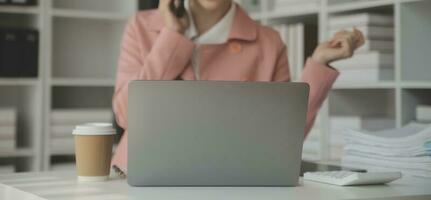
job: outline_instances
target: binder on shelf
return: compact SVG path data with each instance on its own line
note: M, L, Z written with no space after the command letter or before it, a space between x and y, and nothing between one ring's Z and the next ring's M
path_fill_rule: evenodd
M38 57L39 35L37 30L27 29L5 28L0 28L0 77L37 77L38 73Z
M0 126L14 126L16 125L17 117L17 112L15 108L0 108Z
M0 6L3 5L9 5L26 6L33 6L38 4L37 0L0 0Z

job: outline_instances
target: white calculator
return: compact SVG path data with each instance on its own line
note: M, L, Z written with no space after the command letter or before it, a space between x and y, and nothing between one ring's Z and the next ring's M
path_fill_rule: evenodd
M402 176L400 172L363 172L341 171L329 171L325 172L308 172L304 173L303 179L305 180L312 181L329 184L343 186L364 185L383 184L391 182L398 179Z

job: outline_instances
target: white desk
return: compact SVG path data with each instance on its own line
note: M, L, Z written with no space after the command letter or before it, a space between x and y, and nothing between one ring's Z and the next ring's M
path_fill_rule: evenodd
M166 187L136 188L128 186L126 180L112 177L111 181L95 183L77 183L74 172L48 172L46 173L28 173L4 175L0 176L0 200L40 200L44 199L61 200L70 200L74 199L85 200L119 200L130 199L143 200L147 199L154 200L169 200L173 199L190 200L219 200L224 199L247 200L280 200L293 199L310 200L363 199L388 199L431 200L431 180L411 178L404 178L388 185L353 187L340 187L304 181L299 187L201 187Z

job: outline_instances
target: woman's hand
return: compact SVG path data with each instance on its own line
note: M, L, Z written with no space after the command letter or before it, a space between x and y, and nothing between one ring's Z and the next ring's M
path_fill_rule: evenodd
M188 27L189 25L189 20L187 14L180 18L177 18L171 10L170 6L173 2L177 8L180 2L179 0L160 0L158 9L162 16L163 16L166 27L170 29L179 33L183 34Z
M312 56L312 59L317 62L324 64L328 64L334 61L338 60L352 57L355 50L364 44L365 40L363 34L358 30L354 27L353 31L341 31L335 34L333 38L329 41L320 44L315 50Z

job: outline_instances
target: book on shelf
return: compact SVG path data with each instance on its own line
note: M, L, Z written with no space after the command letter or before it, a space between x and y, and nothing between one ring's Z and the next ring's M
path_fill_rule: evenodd
M0 140L9 139L15 139L16 135L16 126L12 125L14 126L6 126L0 125Z
M286 45L288 55L287 55L289 63L292 80L298 79L301 75L301 70L304 66L306 58L312 55L314 49L318 43L318 31L317 26L300 23L294 24L285 24L275 25L274 28L276 30L280 33L281 38Z
M373 52L378 52L388 54L393 54L394 52L394 41L384 40L366 40L363 46L362 46L355 51L356 54L362 53Z
M394 29L393 27L389 27L369 26L363 26L365 25L359 26L354 26L350 25L349 27L338 27L332 28L328 31L330 36L334 36L337 32L344 30L352 31L354 27L363 33L364 37L370 40L386 40L393 41L394 39Z
M333 16L329 17L328 22L330 29L344 27L352 27L352 25L357 26L382 26L393 27L394 23L394 17L390 15L381 14L369 13L359 13L357 14L345 15Z
M383 53L376 51L372 51L370 52L356 54L352 57L347 59L337 61L332 63L331 65L336 68L340 70L347 69L352 69L357 68L355 69L370 68L393 68L394 66L394 62L395 62L393 53Z
M17 110L14 108L0 108L0 126L3 125L8 126L12 125L15 126L17 119Z
M13 173L15 172L15 167L12 165L0 165L0 174L4 174Z
M416 119L417 121L426 122L431 122L431 105L417 105L416 108Z
M16 140L14 139L4 139L0 140L0 151L3 150L11 151L16 149Z
M112 117L113 115L111 110L109 109L54 109L51 114L51 124L56 125L66 125L64 124L77 125L82 123L97 122L110 122L112 121Z

